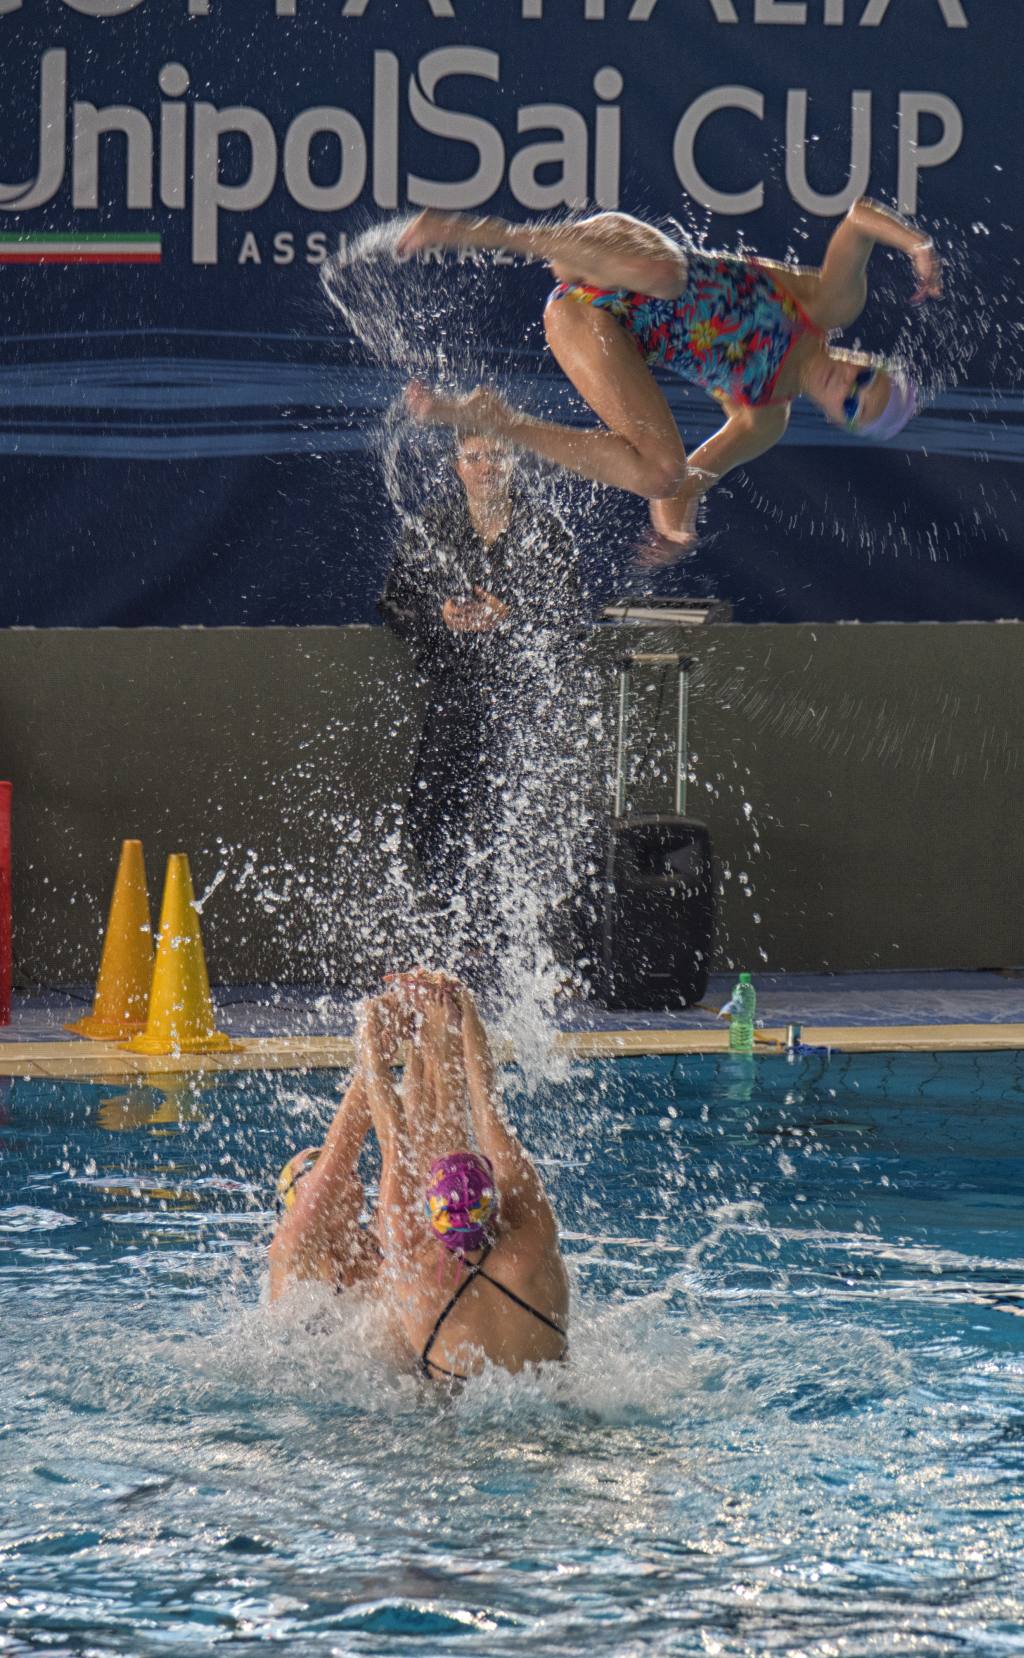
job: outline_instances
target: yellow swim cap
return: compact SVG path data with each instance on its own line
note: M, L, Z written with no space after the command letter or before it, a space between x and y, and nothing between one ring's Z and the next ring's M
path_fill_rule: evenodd
M297 1183L312 1168L323 1147L308 1148L297 1154L285 1164L277 1179L276 1188L278 1212L283 1212L292 1207L295 1201Z

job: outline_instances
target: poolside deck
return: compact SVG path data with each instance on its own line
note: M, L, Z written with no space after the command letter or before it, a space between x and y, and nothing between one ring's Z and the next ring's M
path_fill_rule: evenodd
M805 1045L841 1052L974 1051L1024 1048L1024 971L1000 973L887 973L834 975L757 975L759 1029L757 1049L767 1055L783 1048L788 1024L800 1024ZM138 1075L214 1071L330 1069L349 1066L352 1059L352 1005L349 999L314 989L244 987L217 991L219 1025L238 1045L222 1054L151 1057L127 1053L115 1043L86 1041L63 1030L65 1022L80 1017L91 1001L87 990L74 988L16 1000L10 1025L0 1030L0 1076L117 1081ZM627 1013L568 1003L559 1018L555 1046L583 1057L726 1052L727 1032L713 1011L728 998L731 976L713 978L704 1005L678 1013Z

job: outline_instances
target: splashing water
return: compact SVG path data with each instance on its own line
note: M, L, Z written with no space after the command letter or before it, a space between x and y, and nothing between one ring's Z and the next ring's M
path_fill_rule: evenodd
M497 691L493 717L503 736L489 759L481 796L489 801L488 818L462 849L467 874L442 913L426 914L399 837L389 842L391 858L382 889L414 924L418 953L438 965L457 966L470 953L487 955L499 1023L524 1056L535 1079L552 1063L549 1040L555 997L570 974L573 951L566 926L557 923L572 901L587 839L593 832L590 779L593 733L586 728L599 697L580 663L580 647L550 627L531 625L520 630L513 667ZM376 365L406 379L415 373L454 390L497 376L487 342L488 316L494 305L493 274L481 259L397 263L393 252L406 220L371 228L353 244L346 259L331 261L322 272L326 297ZM397 399L379 422L376 447L383 483L395 512L396 530L420 523L424 506L451 477L451 439L412 424ZM516 483L538 510L558 510L549 478L520 465ZM490 889L490 937L481 941L476 888ZM546 605L569 609L555 590L543 595ZM379 931L384 917L379 913L365 922Z

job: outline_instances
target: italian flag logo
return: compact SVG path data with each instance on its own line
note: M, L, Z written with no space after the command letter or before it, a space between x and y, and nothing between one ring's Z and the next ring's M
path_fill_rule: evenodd
M162 238L158 235L102 233L61 233L50 232L33 234L0 233L0 264L63 264L160 264L162 259Z

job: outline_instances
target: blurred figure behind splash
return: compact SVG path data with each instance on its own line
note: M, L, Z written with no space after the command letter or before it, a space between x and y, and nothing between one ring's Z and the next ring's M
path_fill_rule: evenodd
M536 911L558 909L565 896L580 789L574 774L580 763L581 661L584 602L575 546L554 509L527 489L510 449L489 438L458 439L453 455L453 473L407 525L397 545L378 607L385 624L409 645L424 684L425 712L405 813L405 836L420 868L429 912L430 944L437 959L491 988L502 977L499 957L515 946L529 954L551 939L549 920L537 921Z

